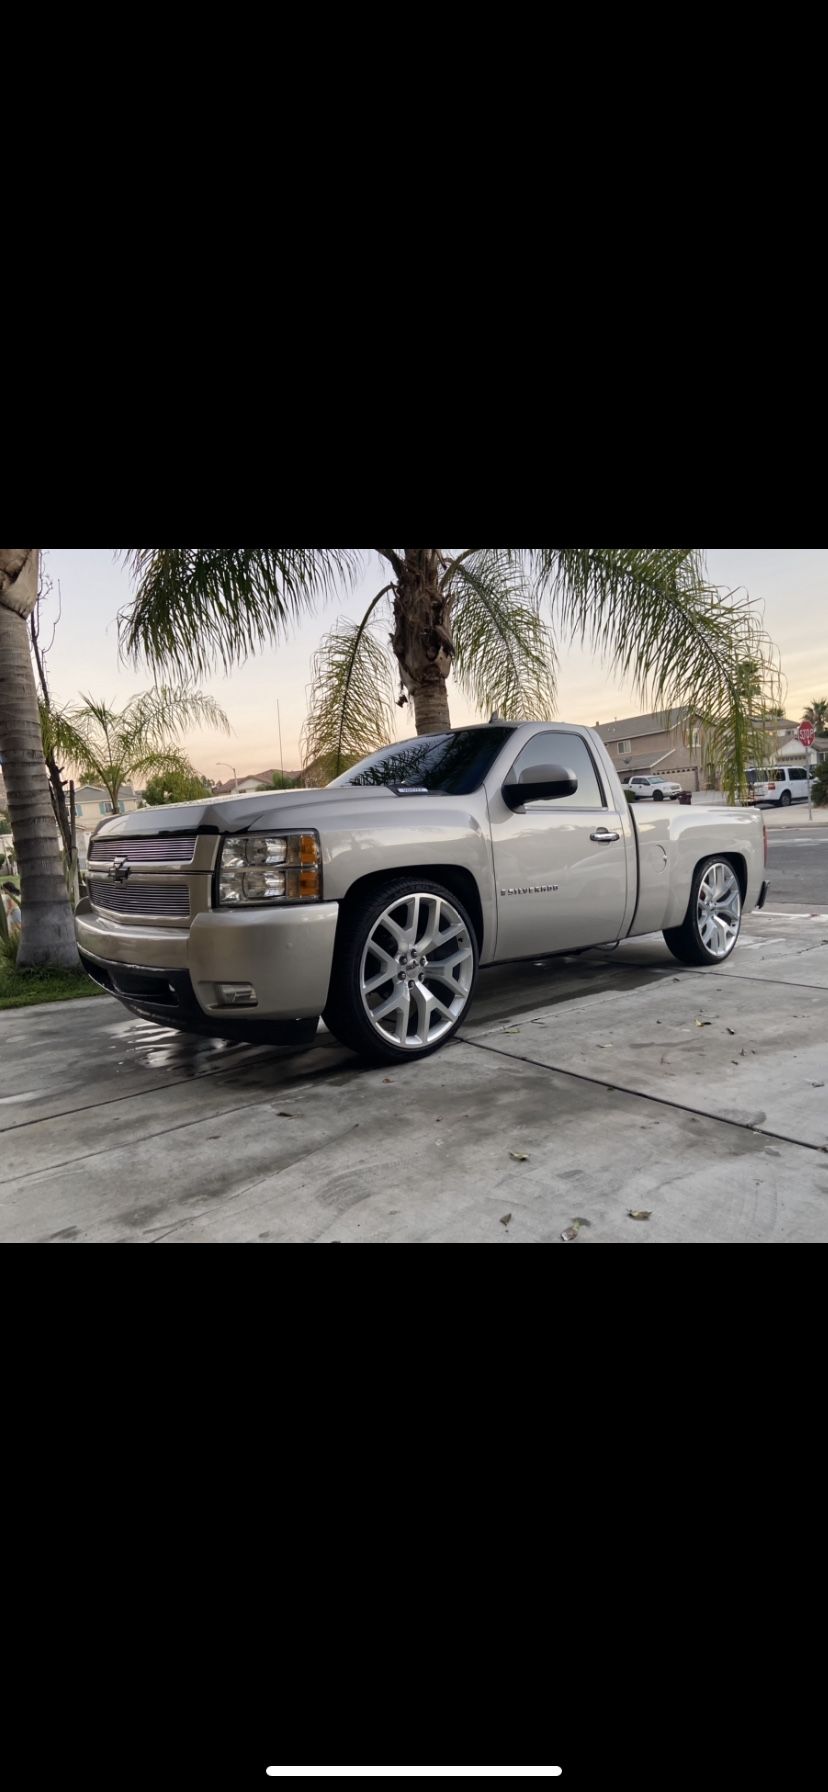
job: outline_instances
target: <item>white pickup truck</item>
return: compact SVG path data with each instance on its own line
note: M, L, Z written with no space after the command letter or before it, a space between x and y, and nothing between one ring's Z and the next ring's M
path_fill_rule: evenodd
M447 1043L468 1013L480 967L576 951L660 931L676 958L693 966L720 966L737 944L743 911L765 903L767 841L763 819L755 809L630 807L598 733L566 724L496 722L408 740L371 755L326 788L225 796L122 815L103 822L89 845L88 893L75 912L79 950L90 975L135 1013L168 1026L222 1036L297 1045L312 1040L321 1014L338 1038L364 1055L388 1062L418 1058Z
M651 774L632 774L622 780L623 786L629 789L638 799L659 801L668 800L678 800L682 792L682 787L677 781L664 778L659 778Z

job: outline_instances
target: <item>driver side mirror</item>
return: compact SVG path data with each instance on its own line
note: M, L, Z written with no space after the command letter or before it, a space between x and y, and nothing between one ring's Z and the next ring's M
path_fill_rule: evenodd
M561 766L549 765L530 768L515 780L511 780L502 786L501 793L504 801L512 811L522 809L527 803L542 800L553 800L576 794L578 787L578 780L574 773Z

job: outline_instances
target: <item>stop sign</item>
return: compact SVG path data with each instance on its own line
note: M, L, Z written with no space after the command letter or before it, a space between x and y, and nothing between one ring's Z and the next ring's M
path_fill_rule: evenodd
M802 744L809 748L812 744L815 737L815 727L811 722L803 721L800 725L797 731L798 738Z

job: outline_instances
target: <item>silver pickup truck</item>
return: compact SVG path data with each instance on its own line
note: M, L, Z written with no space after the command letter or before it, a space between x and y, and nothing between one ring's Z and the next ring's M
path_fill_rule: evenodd
M312 1040L321 1014L336 1037L366 1056L388 1062L419 1058L447 1043L467 1014L480 967L573 952L660 930L675 957L691 966L721 966L738 941L742 912L765 903L766 834L755 809L630 808L608 754L595 731L563 724L497 722L420 737L380 750L326 787L210 799L113 817L101 825L89 846L88 895L75 911L78 948L90 976L138 1015L187 1031L294 1045Z

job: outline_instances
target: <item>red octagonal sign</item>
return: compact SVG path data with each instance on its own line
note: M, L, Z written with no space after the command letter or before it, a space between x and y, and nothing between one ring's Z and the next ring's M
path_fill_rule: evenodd
M803 721L798 728L797 733L799 741L804 745L809 748L812 744L815 737L815 728L812 722Z

